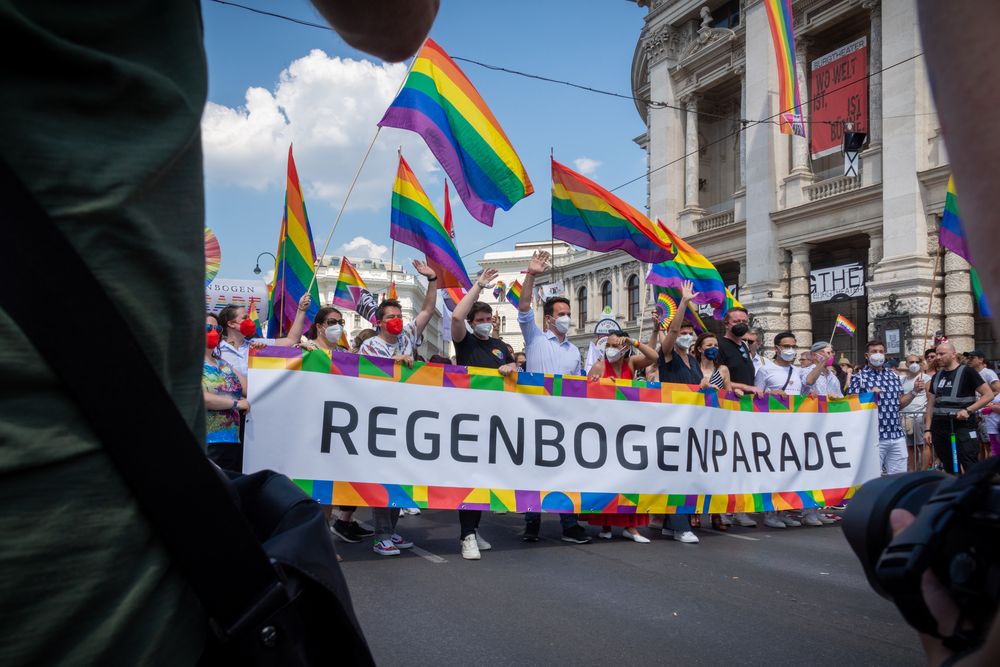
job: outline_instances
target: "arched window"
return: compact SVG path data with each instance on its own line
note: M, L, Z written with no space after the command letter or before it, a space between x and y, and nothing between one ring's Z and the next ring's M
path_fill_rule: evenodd
M584 286L579 288L577 295L578 299L578 329L586 329L587 311L588 299L587 288Z
M633 274L628 280L627 284L628 306L628 319L631 321L637 320L640 316L640 293L639 280L637 275Z
M612 293L611 281L605 281L601 286L601 304L602 310L611 307L612 303L611 293Z

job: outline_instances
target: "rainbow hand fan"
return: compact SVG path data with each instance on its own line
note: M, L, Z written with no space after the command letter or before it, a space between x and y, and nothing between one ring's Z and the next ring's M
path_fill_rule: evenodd
M205 229L205 250L206 278L205 282L206 288L219 273L221 263L221 250L219 242L212 230L206 226Z

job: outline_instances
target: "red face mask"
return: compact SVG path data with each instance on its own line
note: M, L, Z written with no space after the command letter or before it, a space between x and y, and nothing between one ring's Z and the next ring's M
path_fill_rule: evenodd
M395 318L390 320L386 324L386 329L390 334L394 335L398 335L402 332L404 327L402 318Z
M256 333L256 324L251 319L246 319L240 323L240 330L241 334L245 337L253 337Z
M220 335L218 331L213 330L206 333L206 349L214 349L219 346L220 339Z

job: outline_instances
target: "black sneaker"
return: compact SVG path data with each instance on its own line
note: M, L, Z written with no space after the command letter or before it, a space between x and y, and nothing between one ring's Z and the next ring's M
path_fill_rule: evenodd
M587 534L585 529L578 524L574 525L574 526L564 529L562 539L564 541L579 544L585 544L590 542L591 538Z
M524 532L522 538L523 541L528 542L538 542L539 538L540 520L526 523Z
M361 541L361 538L356 535L351 529L352 524L341 520L337 520L329 527L332 533L344 541L350 543L357 543Z
M361 526L355 521L350 521L349 528L351 534L359 538L367 538L375 536L374 530L368 529Z

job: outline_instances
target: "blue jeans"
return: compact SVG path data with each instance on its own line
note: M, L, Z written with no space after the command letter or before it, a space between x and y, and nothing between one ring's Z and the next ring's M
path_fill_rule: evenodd
M570 513L560 513L559 517L562 528L565 530L574 526L577 525L577 515ZM526 523L540 522L541 517L541 513L535 512L528 512L524 514Z
M684 514L667 514L666 516L665 528L678 532L691 531L689 516Z

